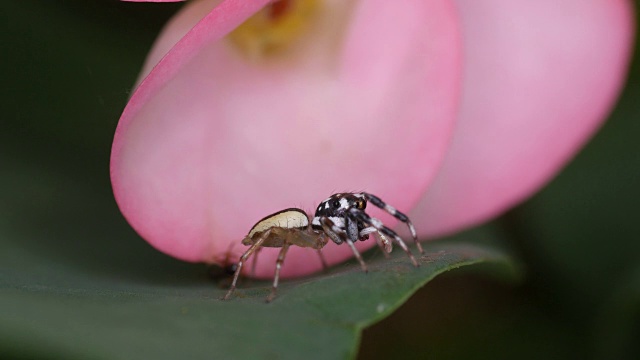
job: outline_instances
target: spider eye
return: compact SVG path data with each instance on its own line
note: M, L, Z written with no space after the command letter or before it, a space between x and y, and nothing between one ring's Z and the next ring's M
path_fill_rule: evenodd
M338 208L340 207L340 202L338 200L334 200L332 203L332 206L337 209Z
M362 201L358 201L357 204L357 208L361 210L364 209L364 202Z

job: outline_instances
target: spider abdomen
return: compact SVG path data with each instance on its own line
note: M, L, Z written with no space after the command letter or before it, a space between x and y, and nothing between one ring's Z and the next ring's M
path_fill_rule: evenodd
M247 237L252 237L255 233L263 232L271 228L281 228L296 229L294 228L302 229L308 226L309 222L307 214L303 210L296 208L288 208L267 216L260 220L251 228Z
M317 249L321 248L326 243L318 240L319 234L310 229L308 216L303 210L296 208L288 208L265 217L256 223L251 229L248 234L241 242L245 245L252 245L259 239L264 237L263 241L260 246L265 247L283 247L285 243L294 244L300 247L309 247ZM264 235L268 231L270 232L265 238Z

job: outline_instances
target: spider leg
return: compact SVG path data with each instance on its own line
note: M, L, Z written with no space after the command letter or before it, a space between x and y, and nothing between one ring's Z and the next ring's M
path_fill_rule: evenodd
M390 253L392 249L391 244L388 239L378 232L377 232L373 235L379 248L380 248L385 258L388 259L390 258Z
M322 249L317 249L317 253L319 256L321 263L322 263L323 271L327 271L328 270L328 266L326 262L325 258L321 250Z
M381 209L393 216L400 221L405 223L408 227L415 242L416 246L421 254L425 253L421 245L418 240L417 235L415 228L410 220L408 216L382 201L381 199L376 196L366 192L361 193L368 202Z
M251 278L255 278L256 270L257 266L257 262L258 256L262 249L261 247L257 249L256 250L252 260L251 271Z
M281 266L284 261L287 252L290 246L290 243L284 243L283 247L282 247L277 259L274 280L272 289L270 293L266 299L266 302L271 302L275 298L278 284Z
M364 235L373 234L375 239L378 246L382 251L384 255L388 260L389 254L392 250L392 245L391 241L374 227L370 226L360 231L359 235L361 239Z
M362 270L366 273L368 272L368 269L360 254L356 248L353 241L348 237L345 231L341 228L335 225L333 221L327 217L321 217L320 222L324 231L336 244L340 244L344 242L348 244L361 266Z
M226 294L221 300L227 300L232 294L236 287L237 281L241 272L244 262L260 247L263 242L267 239L271 232L270 228L244 253L240 258L234 276L232 283L230 288Z
M319 242L317 242L317 246L315 248L320 259L323 269L324 272L328 271L328 265L324 256L321 249L325 246L328 240L326 236L317 232L313 229L312 224L310 221L307 228L307 232L315 234L315 235L319 236L318 238Z
M380 233L385 235L391 238L396 241L401 248L405 251L411 260L414 266L418 267L419 265L415 258L402 239L399 235L392 230L385 226L383 224L380 220L371 217L363 211L353 207L349 209L349 214L369 226L375 227Z

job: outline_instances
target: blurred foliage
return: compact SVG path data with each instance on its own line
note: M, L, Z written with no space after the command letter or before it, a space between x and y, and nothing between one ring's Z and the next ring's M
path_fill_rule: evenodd
M143 61L158 31L182 4L146 4L77 0L20 0L0 3L2 42L6 50L3 58L2 129L0 133L0 240L0 299L5 306L1 309L0 356L16 356L27 347L29 358L103 357L89 351L100 344L94 340L105 333L88 325L106 322L114 329L132 316L168 333L147 340L159 347L171 336L193 346L209 340L204 334L193 335L178 315L204 320L211 316L203 299L208 288L202 267L175 261L151 249L123 220L112 198L108 173L109 153L113 131ZM361 358L542 358L640 358L640 246L637 224L640 200L640 122L640 62L637 49L630 77L619 103L602 130L556 179L529 201L490 224L456 236L453 241L472 239L511 249L523 259L527 270L526 282L519 287L477 277L477 271L461 271L440 277L422 289L394 314L364 331L360 351ZM67 320L68 329L84 329L87 341L72 348L66 346L58 327ZM118 344L126 344L145 331L123 329ZM141 302L168 316L158 320L140 307ZM256 333L231 333L251 345ZM283 291L293 291L305 281L283 283ZM26 317L9 303L16 303L32 312ZM30 326L42 326L49 332L33 333ZM49 308L47 297L53 297L60 307ZM244 299L230 306L246 306ZM34 296L20 297L24 291Z

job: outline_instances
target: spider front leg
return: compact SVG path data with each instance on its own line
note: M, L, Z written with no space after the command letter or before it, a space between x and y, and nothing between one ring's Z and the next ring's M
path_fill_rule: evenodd
M412 262L414 266L418 267L419 265L415 258L402 239L399 235L392 230L385 226L383 224L380 220L371 217L363 211L353 207L349 209L349 215L362 222L368 226L372 226L376 228L379 232L385 235L390 237L397 242L400 247L406 252Z
M359 236L362 239L365 235L373 234L374 237L378 246L381 250L384 255L384 257L388 259L391 256L389 255L392 250L392 244L390 240L386 236L381 233L374 227L370 226L360 231Z
M415 228L410 220L408 216L382 201L381 199L376 196L365 192L360 193L368 202L381 209L393 216L400 221L405 223L408 226L417 248L422 255L424 252L418 240L417 235Z
M361 266L362 270L366 273L368 272L368 269L360 254L356 248L353 241L348 237L346 232L341 228L335 224L332 220L327 217L321 217L320 222L324 231L336 244L340 244L344 242L348 244Z

